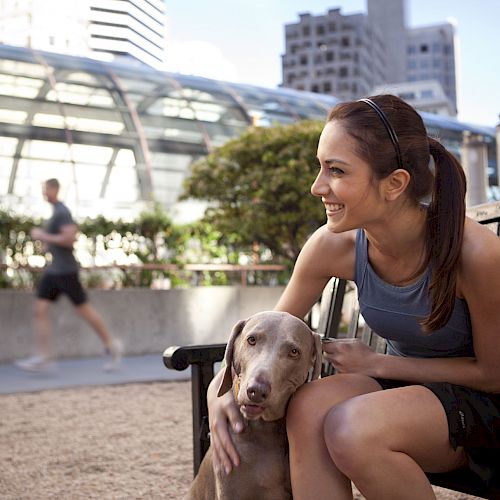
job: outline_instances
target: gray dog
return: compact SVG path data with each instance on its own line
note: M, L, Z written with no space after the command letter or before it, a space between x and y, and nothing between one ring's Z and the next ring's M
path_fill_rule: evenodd
M289 471L288 448L284 418L288 401L297 388L307 381L310 374L311 380L319 377L322 361L320 337L313 333L303 321L287 313L281 312L262 312L237 323L234 327L225 352L226 369L217 396L222 396L233 387L233 395L245 421L245 430L238 434L232 433L232 437L241 459L240 465L227 475L222 472L214 473L210 447L202 462L199 471L187 495L188 500L292 500Z

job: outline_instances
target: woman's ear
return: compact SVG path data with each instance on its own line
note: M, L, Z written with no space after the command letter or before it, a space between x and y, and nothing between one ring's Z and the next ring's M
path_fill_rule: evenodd
M411 177L408 171L403 169L396 169L383 180L383 184L384 196L387 201L395 201L406 189L410 181Z

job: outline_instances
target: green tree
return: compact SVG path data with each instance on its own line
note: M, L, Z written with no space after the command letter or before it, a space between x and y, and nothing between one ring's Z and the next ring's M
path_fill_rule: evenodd
M251 128L238 138L226 143L195 164L184 185L185 191L183 198L205 199L210 205L205 213L204 220L212 224L215 229L225 234L236 234L242 247L256 242L270 249L275 259L281 258L289 262L295 260L307 237L325 221L324 209L319 201L310 194L310 187L317 172L316 150L323 123L314 121L302 121L289 125L279 125L268 128Z

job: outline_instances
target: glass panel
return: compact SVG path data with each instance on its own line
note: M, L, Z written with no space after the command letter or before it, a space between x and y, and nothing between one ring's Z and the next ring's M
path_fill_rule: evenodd
M7 194L11 172L12 165L13 161L12 158L4 157L0 156L0 194L3 196ZM1 200L0 201L0 207L1 205Z
M82 163L86 163L100 165L107 165L110 161L113 149L109 147L96 146L77 144L73 144L71 149L72 151L74 161Z
M28 113L25 111L20 111L5 109L0 109L0 122L6 123L21 124L25 122Z
M46 78L46 71L44 67L38 64L29 63L7 59L2 59L4 60L0 60L0 71L10 75L22 75L31 77L35 78L39 78L43 80Z
M181 172L182 174L186 173L192 161L192 156L190 155L175 154L158 152L153 152L151 156L154 171L164 170Z
M93 200L98 199L101 191L102 185L106 171L106 167L99 165L95 165L87 163L82 164L75 163L76 183L78 194L80 200Z
M4 137L0 136L0 156L11 157L14 155L18 142L17 138Z
M0 74L0 94L10 96L14 96L33 99L39 94L39 90L43 83L43 80L13 76L14 75Z
M103 89L97 89L93 87L85 87L81 85L70 84L58 82L55 90L53 89L48 92L46 99L49 101L61 102L75 104L85 106L110 107L114 107L114 102L108 91Z
M37 159L56 161L58 162L68 160L71 158L70 153L70 149L66 143L34 140L26 141L23 147L21 153L24 158Z
M125 166L115 165L112 169L105 195L106 200L113 203L126 202L130 204L135 202L139 197L138 195L139 191L136 171L135 166Z
M125 149L121 149L118 153L115 161L115 165L117 166L130 167L134 167L136 163L135 157L133 152L134 151Z

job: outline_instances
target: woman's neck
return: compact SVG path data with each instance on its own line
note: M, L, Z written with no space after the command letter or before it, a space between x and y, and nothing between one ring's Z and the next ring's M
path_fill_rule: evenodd
M418 279L427 263L426 240L426 214L424 209L409 210L380 224L364 228L368 243L368 256L371 266L379 276L388 282L401 286L409 284Z

